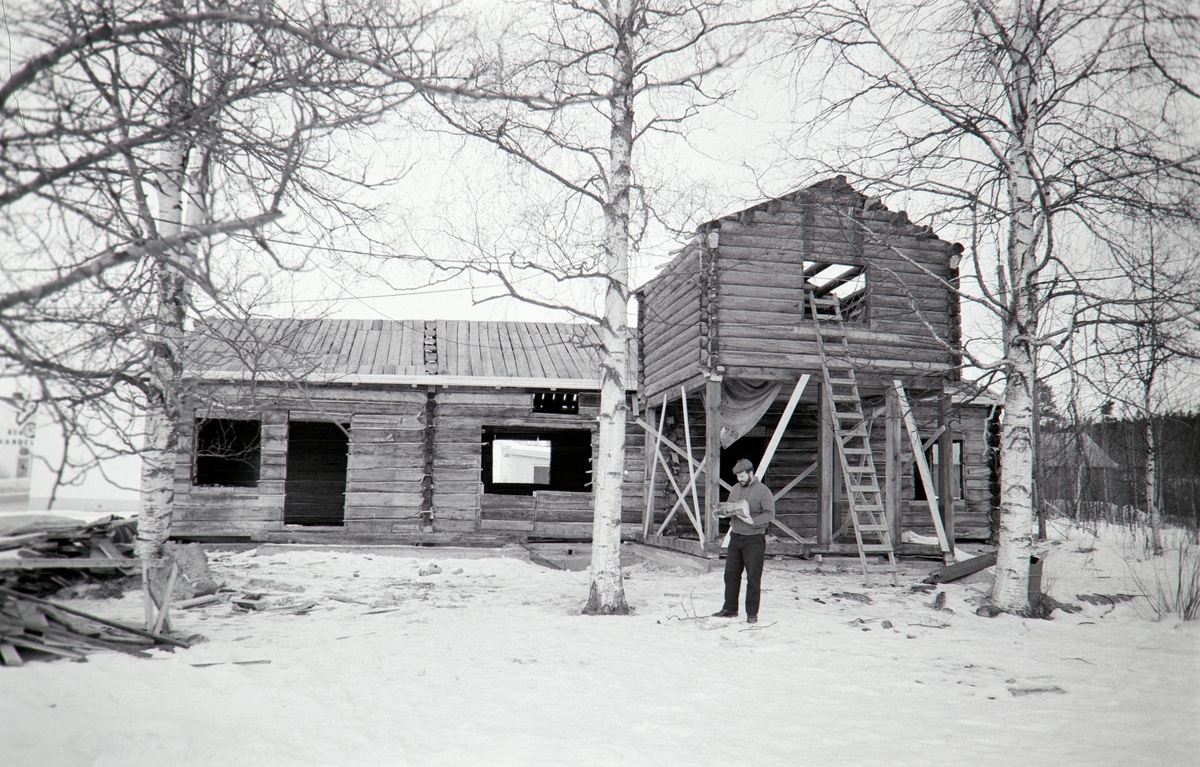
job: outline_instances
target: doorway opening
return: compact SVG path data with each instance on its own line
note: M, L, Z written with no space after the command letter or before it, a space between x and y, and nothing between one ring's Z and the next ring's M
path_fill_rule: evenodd
M284 508L284 523L289 525L344 526L349 437L349 424L293 421L289 423Z

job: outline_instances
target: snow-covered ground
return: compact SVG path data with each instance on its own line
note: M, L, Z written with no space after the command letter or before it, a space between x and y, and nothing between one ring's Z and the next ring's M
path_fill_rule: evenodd
M934 563L905 563L901 586L864 587L852 561L769 561L760 624L704 617L720 607L721 571L701 573L641 561L627 566L626 594L635 611L631 617L581 617L588 573L553 570L523 560L522 553L403 548L317 550L278 546L208 555L215 574L235 588L266 593L274 609L244 614L225 604L173 613L177 631L203 634L210 641L148 660L95 651L86 663L38 662L0 670L0 764L17 766L84 765L670 765L1200 765L1200 623L1150 619L1141 599L1094 606L1076 595L1136 593L1125 558L1138 558L1134 545L1112 530L1093 538L1075 531L1046 551L1044 580L1049 594L1084 609L1047 620L977 616L974 611L991 572L945 586L945 610L931 607L936 594L911 591ZM70 602L82 610L137 622L143 607L136 591L119 600Z

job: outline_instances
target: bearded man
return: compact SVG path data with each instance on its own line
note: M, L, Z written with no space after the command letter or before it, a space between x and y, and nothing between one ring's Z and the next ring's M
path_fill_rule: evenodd
M740 505L740 510L731 517L729 541L724 573L725 590L723 607L712 617L733 618L737 616L743 569L746 574L745 612L747 623L757 623L761 593L761 579L764 562L767 531L775 516L774 497L770 490L755 476L753 462L743 458L735 464L734 471L738 481L729 494L728 505Z

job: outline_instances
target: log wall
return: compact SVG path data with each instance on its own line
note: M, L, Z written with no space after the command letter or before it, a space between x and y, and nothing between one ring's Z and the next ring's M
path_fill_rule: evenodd
M640 392L649 402L659 398L665 390L677 390L679 385L695 377L706 366L702 364L702 325L701 308L702 292L700 278L701 259L699 243L693 243L668 264L658 276L642 289L639 304L639 336L642 359L642 387Z
M810 370L817 354L815 334L802 308L805 262L822 262L865 267L866 310L860 320L847 322L850 347L862 370L889 370L901 375L952 364L954 358L936 338L957 340L957 305L952 306L951 293L941 281L951 279L950 260L955 246L917 231L904 219L883 209L863 210L864 198L856 194L837 194L806 191L793 198L776 201L766 210L755 210L737 219L720 221L719 246L714 250L720 276L716 314L721 342L717 363L728 370L740 367L781 371Z
M537 490L533 496L490 494L483 493L481 440L484 427L503 427L533 430L582 429L592 430L594 455L599 404L597 394L581 393L578 415L532 413L532 392L519 390L439 389L434 429L434 460L433 489L435 530L450 532L512 533L521 537L590 540L593 515L592 493ZM626 480L623 498L623 536L630 537L636 532L640 515L644 462L641 436L630 411L626 445Z
M350 424L345 525L339 528L301 528L314 531L335 529L350 535L382 535L415 531L430 524L434 533L512 533L515 538L537 537L590 540L593 511L591 493L539 492L534 496L484 495L481 479L481 440L484 427L513 427L530 430L589 429L595 434L599 395L582 394L579 415L533 413L533 391L514 389L437 388L431 393L424 387L313 387L303 397L282 392L257 392L254 403L246 401L246 390L222 388L212 391L212 402L237 403L193 409L197 417L255 418L262 422L260 479L256 487L209 487L192 485L192 422L185 423L187 449L177 456L172 534L185 537L248 536L288 529L283 523L288 421L330 421ZM627 477L623 516L626 536L635 534L641 517L644 462L642 438L630 412L626 454Z

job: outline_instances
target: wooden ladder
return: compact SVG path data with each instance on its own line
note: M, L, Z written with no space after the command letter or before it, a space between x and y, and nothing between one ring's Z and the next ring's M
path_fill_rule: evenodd
M874 462L866 420L858 388L839 302L836 296L818 298L814 290L806 286L806 296L812 316L822 368L825 398L830 409L857 548L866 584L871 586L871 573L890 573L894 584L898 586L898 571L889 527L884 517L883 498ZM886 558L886 564L870 564L867 555L878 555ZM827 342L837 350L837 354L830 354L826 347Z

